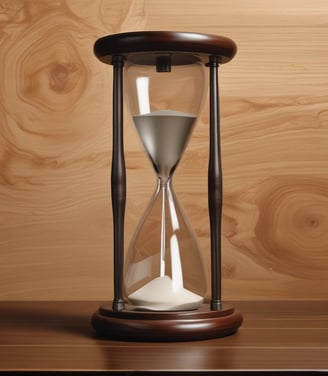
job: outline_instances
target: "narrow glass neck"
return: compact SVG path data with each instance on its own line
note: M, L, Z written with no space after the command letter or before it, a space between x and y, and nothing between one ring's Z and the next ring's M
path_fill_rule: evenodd
M169 177L158 177L157 180L157 184L159 189L169 189L169 191L172 187L172 178L171 176Z

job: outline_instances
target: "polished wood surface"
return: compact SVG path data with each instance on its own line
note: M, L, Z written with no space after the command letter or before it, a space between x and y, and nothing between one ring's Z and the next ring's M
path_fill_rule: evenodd
M328 302L275 302L236 302L232 304L244 313L244 324L236 334L218 339L199 341L168 343L138 343L106 340L96 337L91 327L90 320L92 312L99 306L100 302L0 302L0 371L93 371L97 372L112 371L132 372L139 371L160 371L164 372L189 371L209 372L240 371L256 370L261 371L296 370L300 371L319 370L328 372Z
M140 30L179 30L224 35L234 40L238 46L237 55L232 61L220 67L223 185L224 192L222 233L223 263L223 299L328 299L328 94L328 68L327 35L328 4L327 0L190 0L186 1L166 0L61 0L57 1L11 0L0 3L0 300L111 300L113 291L112 258L112 222L110 202L111 110L112 67L101 64L93 54L94 41L103 35ZM182 161L176 172L175 190L197 233L209 269L209 229L207 207L208 99ZM128 194L126 222L127 245L155 186L154 174L125 110L125 136Z

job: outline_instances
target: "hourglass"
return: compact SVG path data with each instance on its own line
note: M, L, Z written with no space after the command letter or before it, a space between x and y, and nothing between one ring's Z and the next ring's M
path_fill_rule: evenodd
M97 332L109 338L129 340L171 341L213 338L233 334L242 323L241 314L221 302L221 239L222 181L220 154L220 144L217 67L232 59L236 51L235 43L228 38L210 35L180 32L147 32L123 33L104 37L97 40L94 50L96 55L102 62L113 65L113 112L112 195L114 238L114 299L112 304L103 304L92 317L92 324ZM173 177L191 136L207 92L209 70L210 105L208 195L211 241L211 301L207 302L206 271L198 241L173 189ZM126 194L126 175L124 157L123 126L123 90L138 135L155 173L157 182L155 190L128 247L124 261L124 218Z

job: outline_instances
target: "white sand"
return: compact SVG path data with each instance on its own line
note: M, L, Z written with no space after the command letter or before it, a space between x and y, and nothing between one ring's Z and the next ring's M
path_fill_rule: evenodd
M192 310L197 308L203 303L203 297L200 296L182 287L176 287L170 277L165 276L154 279L135 292L128 296L129 301L140 309L158 311Z

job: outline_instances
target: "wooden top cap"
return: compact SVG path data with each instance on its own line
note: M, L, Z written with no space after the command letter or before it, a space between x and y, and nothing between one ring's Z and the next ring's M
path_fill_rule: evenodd
M98 59L103 62L108 64L112 64L112 57L116 55L123 55L126 59L138 64L152 64L154 59L140 58L137 56L152 56L165 53L170 54L179 55L183 54L189 56L189 58L180 60L181 58L176 59L177 64L186 64L198 61L208 62L208 56L217 56L222 64L231 60L235 56L237 49L236 44L231 39L221 36L211 35L199 33L187 32L155 31L143 31L141 32L130 32L110 35L102 37L95 42L94 48L94 52Z

